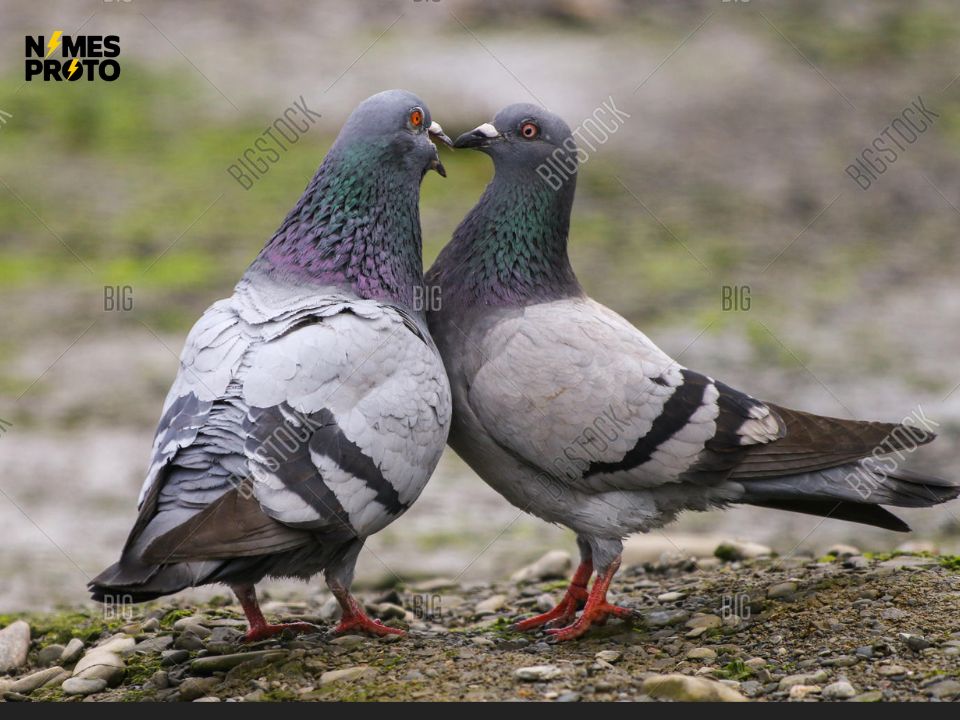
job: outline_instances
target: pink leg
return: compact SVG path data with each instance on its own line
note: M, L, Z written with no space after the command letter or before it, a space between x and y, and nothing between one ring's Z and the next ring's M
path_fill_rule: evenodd
M243 642L252 642L269 638L280 634L287 630L297 633L310 632L318 632L318 628L312 624L303 622L280 624L270 624L266 622L258 603L254 586L249 584L231 586L237 596L247 618L249 626L248 631L243 638Z
M361 606L345 587L331 585L331 589L342 609L342 616L340 622L334 630L334 634L341 634L353 631L358 631L377 636L395 635L404 636L405 632L399 629L387 626L377 620L370 618Z
M606 596L612 580L620 565L619 556L603 574L598 574L591 589L582 613L576 621L566 627L547 631L555 642L570 640L582 636L594 624L602 624L609 617L631 618L635 615L630 609L613 605L607 601Z
M570 623L574 618L578 609L588 596L587 587L590 578L593 572L593 566L591 560L585 560L580 563L563 597L555 607L545 613L514 623L513 630L526 632L540 627L552 622L563 624Z

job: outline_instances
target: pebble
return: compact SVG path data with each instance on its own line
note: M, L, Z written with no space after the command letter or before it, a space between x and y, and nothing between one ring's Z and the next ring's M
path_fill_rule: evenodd
M181 663L189 659L190 654L187 650L169 650L161 652L161 665L165 666L176 665Z
M390 602L382 602L377 605L376 609L377 615L380 619L385 621L393 619L404 619L407 615L407 611L400 605Z
M537 596L535 606L540 612L546 612L552 609L557 603L553 595L546 593Z
M85 696L99 692L103 690L107 687L107 682L102 679L90 679L75 677L71 677L63 682L61 689L65 695L81 695Z
M14 692L28 694L55 678L64 672L62 667L52 667L35 672L20 678L10 685L8 690Z
M770 586L767 590L767 597L772 598L786 598L792 596L797 592L798 586L796 582L783 582Z
M538 665L534 666L522 667L515 670L514 675L519 680L528 682L545 681L551 680L561 676L563 673L561 669L553 665Z
M664 603L675 602L681 600L687 596L684 593L676 591L672 591L664 593L657 596L657 600Z
M376 674L376 670L366 665L362 665L343 669L328 671L323 673L320 678L320 684L325 685L342 681L352 681L371 676Z
M52 644L43 648L38 652L37 659L39 664L44 665L50 665L59 661L63 653L64 647L57 644Z
M22 620L17 620L0 631L0 673L6 673L17 669L26 664L30 643L30 627L28 623Z
M192 616L187 616L177 619L172 626L174 631L185 631L189 626L198 625L203 626L206 619L200 616L194 615Z
M67 644L62 653L59 661L62 665L74 663L81 657L84 649L84 644L82 640L78 638L72 638Z
M692 660L697 660L710 661L715 660L717 656L717 652L711 648L705 647L697 647L689 650L686 654L686 658Z
M684 622L689 618L689 613L680 609L675 609L671 610L661 610L648 612L644 616L645 623L648 627L655 628L670 626Z
M110 652L122 655L131 651L136 647L136 642L132 637L122 634L118 634L95 646L90 652Z
M900 620L906 618L909 614L906 612L897 608L886 608L881 613L881 619L892 621Z
M76 665L73 671L73 676L88 679L103 679L108 685L113 686L121 682L125 673L125 664L121 657L116 653L98 648L94 648L87 652Z
M882 665L877 670L878 674L884 677L893 677L906 675L909 671L903 666L895 664L888 665Z
M822 694L825 699L832 700L843 700L853 698L857 693L856 689L846 680L839 680L823 688Z
M817 685L793 685L789 691L789 698L792 700L802 700L812 694L819 694L821 691L821 687Z
M931 642L922 636L906 633L900 633L898 638L907 645L907 647L916 652L920 652L925 649L931 646Z
M857 657L849 655L841 655L823 660L821 664L828 667L849 667L855 665L859 660Z
M494 614L503 608L507 601L507 596L502 594L496 594L476 604L475 613L478 616Z
M614 663L621 659L622 653L616 650L605 650L595 653L595 659L608 663Z
M940 699L951 699L960 696L960 684L957 680L947 679L936 683L925 688L924 692L933 697Z
M470 638L470 642L474 645L481 647L489 647L491 648L496 646L493 640L486 637L480 636L475 636Z
M685 624L686 628L697 629L701 628L706 629L716 628L720 626L722 622L721 618L718 616L710 614L703 614L699 615L696 615L689 619Z
M643 693L655 698L687 702L742 702L747 699L737 691L718 682L700 677L691 677L679 674L668 674L649 677L643 683L642 689Z
M510 580L516 583L566 578L572 567L572 559L569 553L559 550L553 550L548 552L536 561L520 569L511 575Z
M772 553L772 549L761 544L748 541L728 540L720 543L714 551L714 556L725 561L739 561L762 557L769 557Z
M203 625L195 624L187 624L180 629L180 632L184 633L188 633L202 639L210 637L213 631Z
M860 555L857 555L846 558L843 562L843 567L856 570L861 569L866 569L870 567L870 561L866 558Z
M821 684L828 679L828 675L826 671L821 669L815 672L789 675L779 680L778 689L782 691L787 690L796 685L814 685Z
M160 631L161 625L159 619L154 617L145 621L142 626L142 631L147 633Z
M839 543L833 545L825 551L824 555L833 555L840 559L845 559L849 557L861 555L861 550L855 546Z
M175 648L186 651L196 651L204 648L204 643L200 638L191 632L182 632L177 638L174 644Z
M159 653L170 648L175 639L170 635L159 635L155 637L146 639L136 644L134 648L134 653L145 654L154 654Z
M331 644L343 647L355 647L364 644L366 641L366 637L359 635L343 635L330 640Z
M184 680L179 687L179 692L180 700L188 702L207 696L214 687L220 682L219 678L199 678L191 677Z
M565 703L570 702L578 702L581 697L579 693L571 691L567 691L559 694L556 699L556 702L561 702Z
M194 659L190 664L191 671L202 674L229 670L245 662L258 661L267 661L281 658L288 655L287 651L281 650L264 650L258 651L220 655L211 655Z
M872 691L868 691L858 695L850 699L851 702L879 702L883 700L883 693L877 689Z

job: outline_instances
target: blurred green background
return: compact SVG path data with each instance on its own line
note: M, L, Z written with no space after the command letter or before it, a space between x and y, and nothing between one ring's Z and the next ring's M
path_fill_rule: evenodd
M593 296L625 315L680 361L765 398L830 415L899 420L919 406L940 424L941 440L910 464L958 476L960 313L958 222L960 218L960 6L949 2L631 2L620 0L509 3L460 0L339 3L0 1L0 110L12 115L0 128L0 418L10 425L0 436L0 514L9 530L0 573L13 579L0 594L0 608L82 598L84 578L114 559L131 521L154 426L186 332L206 306L225 295L301 193L346 115L367 95L394 86L421 94L451 137L474 127L509 102L535 101L561 113L574 128L610 97L631 116L581 167L570 250L582 283ZM566 534L518 514L449 453L418 506L372 542L360 578L370 582L437 573L478 578L501 576L551 545L573 548ZM816 551L836 539L887 549L904 538L837 522L744 509L690 517L635 552L690 551L696 539L735 534L773 544L780 552ZM122 75L117 82L23 82L23 35L78 32L120 35ZM421 196L427 266L491 177L490 161L478 153L443 151L449 178L426 177ZM233 181L226 169L299 96L324 117L247 191ZM940 117L864 192L844 173L845 167L918 95ZM950 507L920 514L920 537L956 550L959 525ZM104 311L104 287L132 287L133 310ZM720 304L723 286L749 287L750 309L728 310Z

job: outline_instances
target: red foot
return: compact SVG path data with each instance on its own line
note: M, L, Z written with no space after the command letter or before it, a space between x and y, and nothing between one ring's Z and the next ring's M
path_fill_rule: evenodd
M611 604L606 599L607 592L620 563L618 558L602 575L598 575L591 589L585 606L581 615L576 621L564 628L547 630L552 642L561 642L581 637L594 624L604 624L610 616L627 619L635 617L634 612L629 609Z
M303 622L291 623L252 625L243 638L243 642L254 642L266 639L282 634L284 631L289 630L295 633L308 633L319 632L319 628L309 623Z
M542 614L515 623L512 629L524 632L541 627L550 623L561 625L571 622L584 601L588 599L587 586L593 570L591 561L582 561L578 567L564 596L554 608Z
M377 620L371 618L364 613L356 613L351 616L344 616L334 630L334 634L343 634L352 631L358 631L370 634L379 637L390 635L404 636L407 634L402 630L387 626Z

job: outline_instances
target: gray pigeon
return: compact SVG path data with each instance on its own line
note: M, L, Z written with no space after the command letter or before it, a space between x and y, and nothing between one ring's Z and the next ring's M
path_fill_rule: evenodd
M892 458L863 460L875 452L900 452L930 441L935 436L920 427L822 417L763 402L675 362L625 319L584 295L567 256L567 239L576 178L576 148L568 126L554 114L530 104L504 108L493 120L458 138L454 147L478 149L493 158L495 176L426 276L428 291L440 304L428 314L429 327L444 359L453 395L454 415L449 444L491 486L517 507L575 531L582 561L565 596L554 610L518 623L523 631L551 623L568 626L550 630L555 640L573 639L609 616L628 617L632 612L607 602L606 592L620 563L623 537L663 526L684 510L701 510L741 503L849 520L902 531L908 526L879 505L930 506L956 497L960 487L904 470ZM588 593L587 584L595 569L598 577Z
M445 446L451 415L449 384L417 299L422 289L421 235L418 208L421 179L431 167L444 175L431 135L450 143L421 100L411 93L394 89L368 98L352 113L305 192L238 283L232 296L212 304L191 330L155 436L151 464L140 495L139 515L118 561L89 584L94 599L115 603L144 601L197 585L225 582L234 590L249 620L248 641L273 636L288 627L295 631L316 629L307 624L270 625L257 604L254 584L266 576L308 578L321 571L344 613L336 631L360 630L379 635L402 632L370 619L349 591L357 558L365 540L405 512L421 493Z

